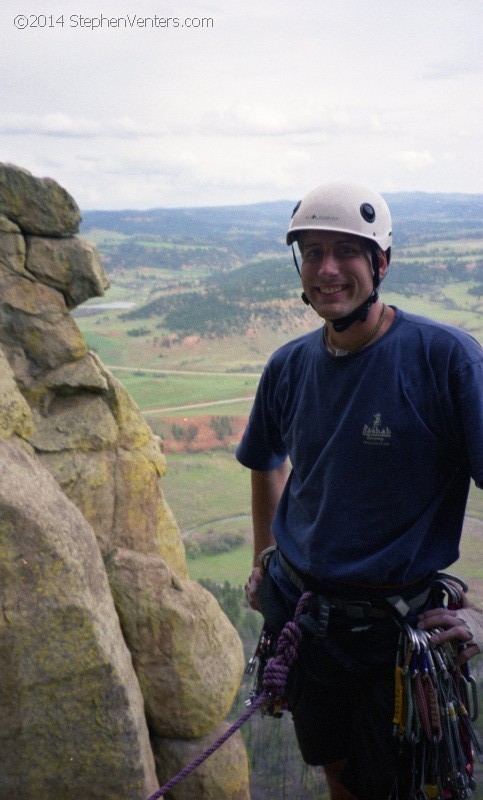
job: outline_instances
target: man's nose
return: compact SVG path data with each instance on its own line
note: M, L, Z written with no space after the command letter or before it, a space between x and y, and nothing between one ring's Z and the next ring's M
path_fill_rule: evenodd
M338 261L333 252L327 250L321 257L318 266L318 271L320 275L327 274L331 275L334 274L338 271Z

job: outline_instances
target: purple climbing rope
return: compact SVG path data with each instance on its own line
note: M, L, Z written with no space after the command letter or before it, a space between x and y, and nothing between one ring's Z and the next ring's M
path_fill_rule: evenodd
M255 700L243 715L221 736L217 740L189 765L182 770L174 777L148 798L146 800L157 800L173 788L206 760L210 756L248 720L256 710L262 706L266 699L266 693L262 692Z
M302 635L302 631L299 624L299 619L306 602L313 593L307 591L299 599L293 620L286 623L278 639L275 656L267 661L263 674L263 689L267 699L273 703L278 699L282 699L284 694L289 672L298 654L298 649Z
M289 671L297 656L302 633L299 623L299 619L306 601L312 595L309 591L301 596L297 606L293 621L287 622L278 639L275 656L268 660L264 670L263 679L263 692L252 701L247 711L237 719L229 729L192 762L154 793L147 798L147 800L158 800L198 767L221 746L259 709L268 704L273 704L278 700L283 698Z

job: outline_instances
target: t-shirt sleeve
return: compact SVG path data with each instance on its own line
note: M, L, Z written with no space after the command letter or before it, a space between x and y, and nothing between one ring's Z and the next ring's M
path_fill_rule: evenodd
M275 405L273 397L273 385L274 379L268 364L260 381L253 406L246 429L236 451L236 457L240 463L253 470L262 471L268 471L278 468L286 459L287 453L276 418Z
M483 488L483 351L476 345L471 358L456 371L453 382L453 395L456 401L459 415L459 423L461 430L470 474L479 488Z

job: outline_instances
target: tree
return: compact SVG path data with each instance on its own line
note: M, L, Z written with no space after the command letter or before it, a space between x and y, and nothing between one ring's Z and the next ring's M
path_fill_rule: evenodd
M227 437L233 433L231 422L229 417L225 416L220 416L218 417L211 417L210 426L213 430L215 432L216 436L219 441L224 441Z

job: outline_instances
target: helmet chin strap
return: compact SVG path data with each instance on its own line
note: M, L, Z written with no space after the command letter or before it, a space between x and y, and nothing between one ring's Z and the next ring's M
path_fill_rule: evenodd
M350 314L334 320L328 320L336 332L342 332L348 329L355 321L366 322L372 304L376 302L378 298L378 293L375 287L369 298L365 301Z
M379 263L377 254L374 250L372 253L373 279L373 290L370 296L364 302L348 315L337 319L329 321L336 332L342 332L346 330L356 321L365 322L369 314L370 309L373 304L377 302L379 296L377 289L379 285ZM301 278L301 274L293 243L291 247L296 270ZM301 296L302 301L307 305L312 305L304 291Z

